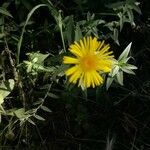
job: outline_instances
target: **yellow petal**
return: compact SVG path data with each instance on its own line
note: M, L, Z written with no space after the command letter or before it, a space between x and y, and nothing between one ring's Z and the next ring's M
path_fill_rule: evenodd
M76 58L71 57L67 56L64 56L63 61L64 64L78 64L79 62L80 61Z
M81 48L76 44L74 44L70 46L69 49L71 53L78 57L82 57L83 55Z
M70 68L64 73L67 75L68 76L74 73L78 70L78 66L74 66Z

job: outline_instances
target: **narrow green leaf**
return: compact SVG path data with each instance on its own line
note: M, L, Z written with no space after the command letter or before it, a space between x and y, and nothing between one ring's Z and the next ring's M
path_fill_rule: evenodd
M123 71L129 74L131 74L135 75L135 74L132 70L125 68L121 68L122 70Z
M4 101L4 99L2 95L0 93L0 106Z
M129 54L131 48L132 42L131 42L125 49L121 54L118 59L118 61L123 60L121 59L127 58L127 57Z
M6 8L0 7L0 13L6 16L8 16L12 18L14 17L5 9Z
M44 121L46 120L42 117L38 115L34 115L35 118L42 121Z
M0 105L0 112L1 114L5 114L6 116L6 111L4 109L2 105Z
M119 70L119 66L116 65L113 69L111 73L112 78L113 77L117 74Z
M120 19L119 21L120 31L120 33L123 27L124 22L123 17L124 17L122 13L120 13L122 12L118 13L118 15Z
M123 72L121 71L119 71L117 75L117 80L120 85L123 85Z
M123 67L126 69L130 69L129 70L133 69L137 69L137 67L133 65L129 64L125 64L127 65Z
M33 125L37 125L29 118L26 120Z
M108 90L112 83L114 79L115 78L109 77L108 76L106 83L106 89Z
M79 25L77 23L75 33L75 41L79 41L83 36L82 37L82 32Z
M133 3L128 6L130 9L134 9L137 13L142 14L141 10L138 5L137 5L134 3Z
M119 36L118 29L114 28L113 33L113 38L115 42L119 45L118 34Z
M48 112L52 112L49 108L45 106L41 106L40 108L45 111Z
M125 64L126 64L131 57L129 57L121 59L121 62Z
M33 103L33 105L38 105L42 103L44 101L41 99Z
M65 33L68 41L68 45L70 45L70 42L71 44L74 40L75 33L74 28L74 24L73 15L69 16L67 16L64 21L65 21L66 25L66 32Z
M59 96L52 93L48 93L48 96L52 98L57 99L59 98Z
M128 9L127 12L131 25L135 25L134 21L134 17L133 12L131 9Z

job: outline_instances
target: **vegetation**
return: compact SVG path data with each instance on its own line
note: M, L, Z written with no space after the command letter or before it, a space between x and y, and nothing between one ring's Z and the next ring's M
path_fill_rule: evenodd
M126 150L150 150L150 128L149 124L150 120L150 61L150 16L148 0L143 1L129 0L94 0L74 0L70 1L64 0L5 0L0 1L0 149L9 150L15 149L40 150ZM69 70L72 66L72 64L80 69L73 72ZM82 62L82 58L91 63L89 67L85 68L88 62ZM71 60L74 54L78 63ZM91 68L96 72L92 73ZM82 54L82 57L77 56Z

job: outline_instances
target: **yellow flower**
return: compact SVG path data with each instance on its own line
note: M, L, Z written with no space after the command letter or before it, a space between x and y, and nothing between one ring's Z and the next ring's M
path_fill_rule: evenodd
M94 87L102 84L103 83L103 79L101 75L102 73L106 73L111 71L113 63L113 59L112 51L109 52L108 49L110 48L109 44L104 44L104 41L100 42L101 41L98 41L96 37L92 38L91 36L89 37L85 37L81 40L78 42L75 41L74 44L70 45L69 50L74 56L75 57L65 56L64 55L63 62L64 64L68 64L72 65L65 73L66 76L69 76L69 82L72 83L76 84L78 81L78 86L80 86L83 88L87 88L92 86L94 89Z

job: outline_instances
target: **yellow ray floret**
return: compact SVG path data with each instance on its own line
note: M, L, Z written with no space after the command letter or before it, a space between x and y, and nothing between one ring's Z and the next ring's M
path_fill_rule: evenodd
M76 84L78 81L78 86L81 86L85 88L92 87L94 87L93 88L102 84L103 83L103 79L101 75L103 73L107 73L111 71L113 63L113 58L112 51L108 51L110 47L109 44L104 44L104 41L98 41L96 37L92 38L90 35L89 37L85 37L78 42L75 41L74 44L70 45L69 50L72 54L74 56L64 56L63 61L64 64L69 64L71 65L69 69L67 71L66 69L65 75L69 77L69 82L72 83Z

